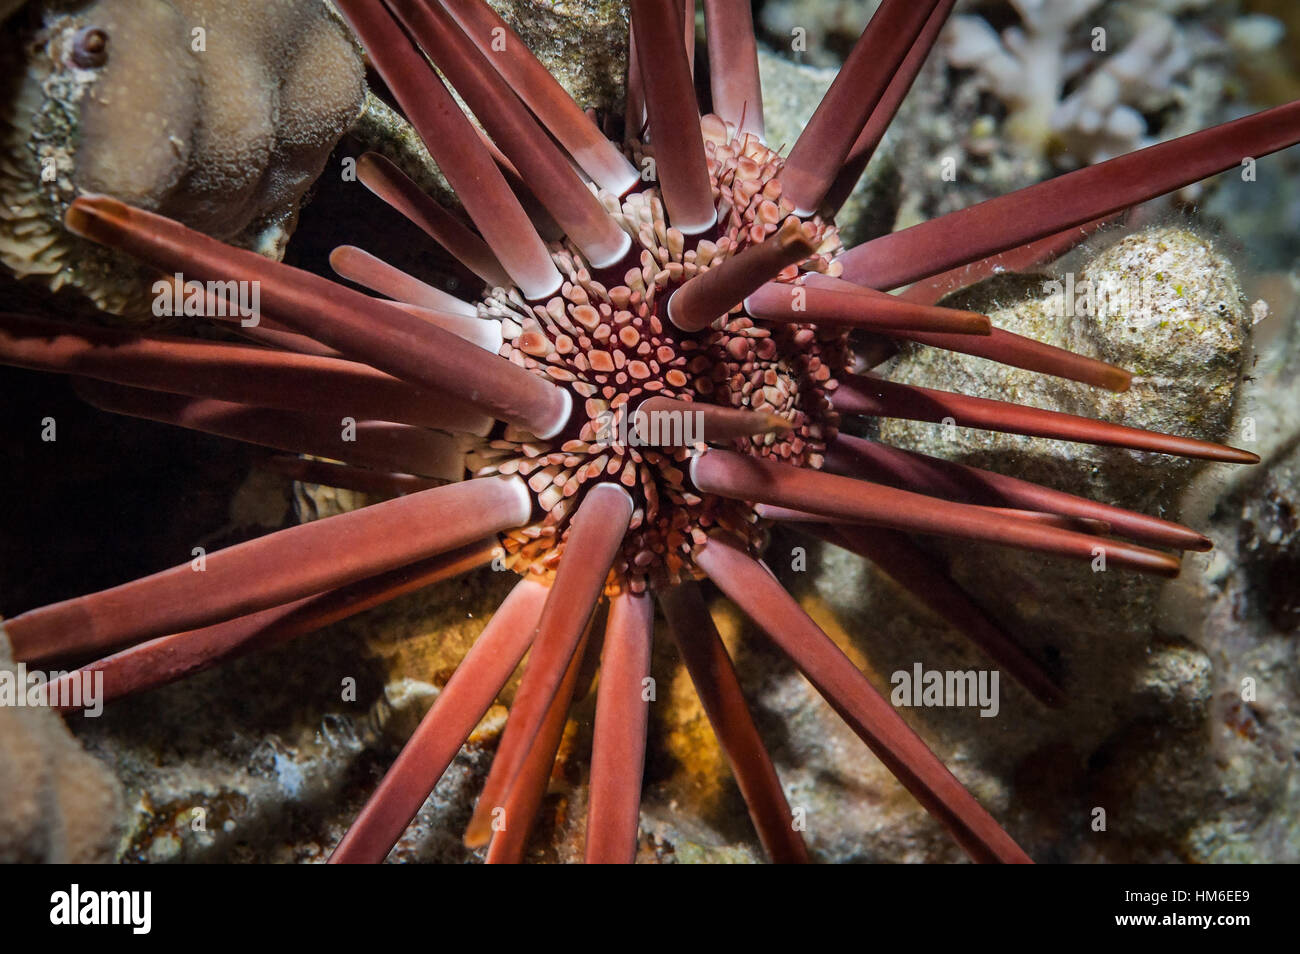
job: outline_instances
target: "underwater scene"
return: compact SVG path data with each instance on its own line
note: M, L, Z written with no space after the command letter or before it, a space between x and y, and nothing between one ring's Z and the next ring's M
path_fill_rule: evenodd
M1300 857L1300 4L1288 0L0 0L0 863L1294 863Z

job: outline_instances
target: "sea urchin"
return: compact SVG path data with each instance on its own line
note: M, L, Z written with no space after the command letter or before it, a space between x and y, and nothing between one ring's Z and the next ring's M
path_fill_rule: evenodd
M1208 549L1206 537L1174 523L840 433L842 416L900 417L1245 464L1256 458L1233 448L1007 403L892 383L870 372L900 339L946 348L1119 391L1129 386L1123 370L998 330L982 315L937 305L942 294L1003 268L1042 263L1121 210L1300 140L1300 102L1125 156L845 250L831 217L861 172L933 45L954 0L885 0L788 157L766 145L749 0L705 0L713 113L700 117L682 25L695 17L675 0L634 0L626 140L616 147L482 0L336 0L384 81L460 197L476 231L439 206L385 159L368 154L357 164L362 182L442 244L489 289L473 304L452 297L353 247L335 251L335 270L386 300L225 245L172 221L99 195L77 198L65 219L71 231L192 282L255 282L265 318L248 345L61 325L11 314L0 320L0 362L82 376L82 395L104 409L221 434L294 454L278 465L294 477L390 495L393 499L217 551L200 574L185 565L112 589L26 612L4 622L18 660L97 656L109 699L170 681L243 651L276 643L496 558L523 576L444 688L332 859L381 862L527 652L523 679L466 839L494 861L519 861L553 761L599 601L609 599L593 745L586 859L628 863L635 855L648 706L642 695L657 596L771 859L802 862L809 857L696 582L708 578L762 628L905 786L977 861L1030 860L758 561L771 521L786 521L869 558L925 599L1048 706L1061 700L1054 682L910 541L908 533L948 535L1089 561L1103 551L1111 566L1172 577L1180 566L1169 550ZM333 423L346 414L360 423L365 439L340 444ZM438 72L481 121L472 126ZM216 304L236 285L208 285Z

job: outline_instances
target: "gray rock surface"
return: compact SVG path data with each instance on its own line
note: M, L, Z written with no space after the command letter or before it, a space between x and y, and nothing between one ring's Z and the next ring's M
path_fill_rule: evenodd
M950 303L988 314L997 327L1123 367L1135 375L1133 387L1119 394L938 349L914 345L883 371L892 380L1103 419L1145 429L1230 442L1236 392L1248 358L1251 318L1231 260L1206 237L1174 223L1123 237L1123 231L1102 234L1093 247L1071 255L1040 276L1003 276L953 297ZM1182 458L890 419L880 424L882 440L1045 483L1066 486L1154 513L1168 506L1197 464Z
M1295 310L1279 310L1269 320L1272 340L1262 346L1244 395L1243 419L1253 423L1258 441L1251 447L1264 458L1261 466L1217 482L1208 475L1195 482L1187 495L1189 506L1205 514L1206 528L1217 546L1203 573L1191 577L1165 601L1213 663L1211 704L1206 732L1215 770L1204 779L1205 799L1188 839L1189 854L1198 861L1295 863L1300 857L1300 805L1297 764L1300 753L1300 684L1297 679L1297 636L1300 632L1300 454L1300 363L1297 359Z
M88 863L113 860L123 825L123 795L112 771L82 749L59 715L47 708L0 705L0 837L0 863ZM0 671L16 678L7 638L0 629Z

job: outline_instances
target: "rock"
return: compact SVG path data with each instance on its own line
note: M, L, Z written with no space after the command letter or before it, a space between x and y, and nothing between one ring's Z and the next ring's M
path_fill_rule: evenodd
M880 5L880 0L762 0L756 22L764 40L789 59L823 68L836 68Z
M800 65L759 48L759 61L764 103L764 118L769 146L786 155L797 140L835 76L836 70ZM899 177L894 160L895 135L887 134L849 198L835 218L843 243L850 246L889 232L899 211Z
M1118 239L1097 254L1086 250L1059 262L1050 275L995 278L944 303L989 314L997 327L1126 368L1136 375L1132 387L1122 395L922 345L911 347L885 371L891 380L1067 412L1151 430L1230 441L1235 398L1249 353L1250 316L1231 261L1209 240L1188 229L1170 224ZM879 425L883 441L1092 495L1156 514L1168 506L1199 463L1155 454L888 419Z
M1170 860L1193 853L1207 800L1220 782L1210 729L1224 673L1186 613L1165 612L1161 598L1173 598L1163 583L981 545L925 541L972 597L1063 683L1069 700L1061 711L1046 712L1006 679L997 718L981 718L976 709L906 708L901 713L1037 860ZM1208 241L1184 228L1169 226L1141 232L1062 264L1052 277L995 279L948 303L987 311L997 326L1118 363L1142 374L1129 393L1116 395L954 354L909 347L888 372L894 380L1062 410L1215 440L1227 439L1247 358L1250 323L1231 263ZM825 839L810 825L810 841L824 860L885 857L937 860L953 857L938 828L874 761L850 755L854 742L800 680L782 692L763 695L763 705L779 702L782 723L790 724L779 768L813 818L841 819L872 832L870 840L847 838L836 824ZM1181 494L1197 472L1232 473L1226 465L1196 465L1173 458L900 421L881 421L880 439L1178 520ZM977 670L991 663L896 586L841 551L824 549L808 573L783 574L811 612L887 696L891 673L912 669ZM1110 290L1122 276L1158 275L1139 307L1061 319L1060 293L1044 295L1041 280L1060 280L1073 267L1077 284L1090 280ZM775 567L788 566L787 549L804 541L779 537L767 559ZM1195 555L1184 560L1188 576L1199 577L1203 563ZM1106 831L1093 830L1097 809L1105 810ZM1242 799L1256 779L1236 787ZM808 725L808 710L826 724ZM800 788L800 776L818 780Z
M1300 504L1300 388L1300 365L1294 343L1294 314L1284 313L1270 318L1271 323L1289 322L1276 330L1271 347L1263 349L1244 396L1245 411L1259 438L1252 446L1265 462L1229 481L1199 480L1188 495L1206 515L1207 530L1217 548L1206 573L1190 577L1169 604L1213 662L1211 712L1203 731L1213 770L1205 772L1203 806L1186 840L1186 857L1201 862L1295 862L1300 859L1300 816L1295 764L1300 747L1300 681L1297 676L1300 533L1295 515Z
M114 765L131 808L121 860L322 862L340 838L503 594L504 575L485 573L435 586L269 651L263 651L171 685L113 703L99 720L80 720L74 730L93 753ZM498 706L487 717L395 850L396 860L464 862L474 857L459 841L505 720Z
M51 289L72 288L114 314L146 314L151 277L133 261L70 236L62 227L62 215L78 193L107 193L230 242L279 259L295 223L300 200L321 172L334 145L359 114L364 90L364 65L346 30L322 0L211 3L204 0L99 0L90 4L51 0L28 5L25 30L6 29L0 55L10 77L0 92L0 162L4 190L0 204L0 261L19 277L31 276ZM95 57L78 57L78 45L89 30L103 47Z
M491 4L534 54L569 92L580 106L606 112L620 112L623 106L628 42L628 16L626 0L491 0Z
M123 795L115 776L101 762L84 751L57 713L48 708L0 705L0 806L0 863L103 863L114 858L123 823ZM15 679L8 640L0 627L0 673Z

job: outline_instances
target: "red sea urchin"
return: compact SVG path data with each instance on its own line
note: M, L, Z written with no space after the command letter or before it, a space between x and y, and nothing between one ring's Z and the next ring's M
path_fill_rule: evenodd
M471 306L354 249L339 249L333 263L342 275L397 300L397 305L262 258L104 196L78 198L66 218L73 232L199 282L257 282L264 316L257 346L66 326L9 315L0 320L0 362L85 376L82 394L101 408L217 433L318 459L286 459L285 472L319 482L404 496L211 553L203 575L182 566L112 589L26 612L4 622L17 660L96 656L108 699L173 680L242 651L267 646L502 556L522 577L446 686L333 856L334 861L382 861L527 651L528 664L466 839L494 861L519 861L553 761L599 600L609 600L594 736L586 859L631 862L636 848L654 595L659 601L772 860L807 861L807 852L698 589L706 577L762 627L881 760L977 861L1029 860L758 560L770 519L790 521L869 558L927 600L1047 705L1060 701L1055 684L909 540L907 533L944 534L1088 560L1101 548L1113 566L1172 577L1179 569L1173 550L1207 549L1208 539L1180 525L839 433L840 415L893 416L1243 463L1256 458L1236 449L1042 410L892 383L870 374L871 356L902 338L1120 391L1129 385L1125 371L991 328L985 316L936 306L940 295L1005 263L1021 266L1051 258L1113 213L1300 140L1300 102L1135 153L843 251L829 215L864 166L954 3L885 0L787 159L765 145L748 0L705 0L715 115L699 116L677 0L634 0L627 150L610 144L481 0L338 0L380 74L434 156L479 231L469 231L377 156L358 163L363 181L485 280L490 290ZM361 422L368 439L340 445L323 426L346 414ZM481 121L491 143L481 138L427 61L431 59ZM526 208L559 224L568 239L547 245ZM694 441L659 424L699 423ZM468 455L448 431L476 437Z

